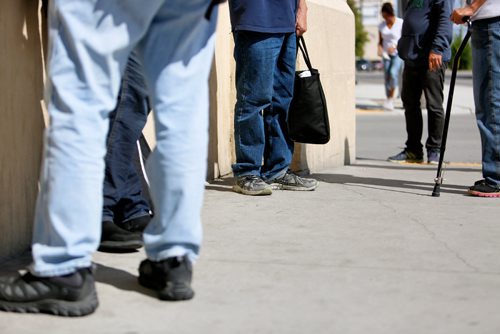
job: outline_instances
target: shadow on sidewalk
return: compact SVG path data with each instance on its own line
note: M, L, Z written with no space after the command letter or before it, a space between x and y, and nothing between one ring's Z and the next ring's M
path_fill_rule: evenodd
M392 163L391 165L376 165L359 163L355 163L349 167L356 167L369 168L380 169L403 170L415 170L424 171L431 170L437 172L437 165L432 165L425 163L420 164L416 163L404 163L400 164L396 163ZM461 167L457 167L446 165L444 167L444 172L448 171L469 172L481 172L481 166ZM371 161L375 161L386 162L385 160L365 159L361 158L357 158L357 161L367 160Z
M145 288L139 285L137 276L135 276L126 271L119 269L113 268L99 263L95 263L97 267L95 275L96 282L97 282L109 285L121 290L128 291L132 291L137 292L157 299L155 292L151 290Z
M218 179L217 179L208 183L205 187L206 190L212 190L224 192L233 192L232 187L234 184L234 178L232 177L226 177Z
M376 178L368 177L361 177L344 174L313 174L312 176L320 181L329 183L350 185L394 192L412 194L420 196L431 196L434 185L435 184L430 182L428 183L413 181ZM466 187L457 185L443 184L441 187L441 193L445 193L461 195L466 195ZM385 187L423 191L427 191L429 194L423 194L409 191L393 189L386 189Z

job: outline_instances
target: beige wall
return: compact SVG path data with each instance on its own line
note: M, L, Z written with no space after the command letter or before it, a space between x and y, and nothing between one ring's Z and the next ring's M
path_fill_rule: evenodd
M0 110L2 117L0 124L0 243L0 258L14 255L28 248L31 240L32 218L36 195L44 124L40 103L42 98L42 56L39 33L38 0L0 1L0 90L2 94L0 101ZM316 171L353 162L355 155L354 70L354 23L353 16L344 0L309 0L309 29L306 39L313 65L319 69L328 103L332 135L331 141L326 145L297 145L294 165L294 169ZM235 101L233 47L227 4L221 6L216 50L210 83L211 94L209 163L208 179L231 174L231 164L234 160L233 127L233 109ZM153 125L150 121L145 134L154 145ZM299 61L299 67L304 69L304 64Z
M42 97L42 73L41 50L39 33L38 0L18 0L16 1L0 1L0 112L1 116L0 131L0 258L13 255L28 248L31 238L31 228L34 205L37 189L37 183L41 155L43 120L40 104Z

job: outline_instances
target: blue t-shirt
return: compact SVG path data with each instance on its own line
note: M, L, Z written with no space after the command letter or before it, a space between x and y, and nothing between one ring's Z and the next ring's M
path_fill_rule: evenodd
M229 5L231 21L233 31L242 30L257 32L272 33L289 33L295 31L297 3L297 0L229 0Z

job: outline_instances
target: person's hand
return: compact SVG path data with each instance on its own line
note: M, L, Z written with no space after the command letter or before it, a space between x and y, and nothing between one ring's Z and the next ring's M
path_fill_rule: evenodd
M296 20L296 35L298 36L302 36L307 30L307 6L305 2L305 0L300 0L299 3L297 11Z
M396 47L390 46L392 47L388 47L388 54L390 55L394 55L396 52Z
M435 71L439 69L442 65L442 55L441 55L434 53L431 51L429 55L429 70L431 71Z
M469 17L473 15L474 14L474 10L470 7L461 7L463 8L458 8L453 11L451 16L450 19L456 24L464 24L463 19L463 18L467 16Z

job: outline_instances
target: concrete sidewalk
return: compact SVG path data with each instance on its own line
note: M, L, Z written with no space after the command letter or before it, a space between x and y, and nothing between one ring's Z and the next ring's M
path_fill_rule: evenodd
M329 170L313 176L322 182L314 193L277 191L268 197L249 197L230 192L231 180L221 180L208 185L203 215L206 236L201 257L195 268L194 286L197 294L193 301L172 303L159 301L148 291L137 285L137 266L144 257L142 252L130 254L96 253L98 289L101 304L96 313L85 318L67 319L43 315L27 315L0 313L0 334L37 333L292 333L324 333L467 334L500 333L500 245L499 200L465 197L465 188L481 176L479 168L455 165L448 170L440 199L430 197L436 168L425 165L401 165L373 160L360 160L357 165ZM17 264L3 265L3 271L11 271Z

